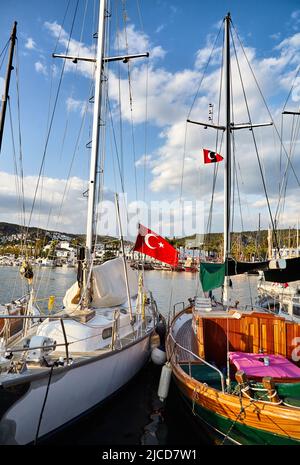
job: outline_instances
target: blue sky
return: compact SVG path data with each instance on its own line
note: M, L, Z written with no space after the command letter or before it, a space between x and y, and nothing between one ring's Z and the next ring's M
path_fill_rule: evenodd
M298 1L204 1L129 0L126 5L129 52L149 51L147 142L145 146L146 82L146 60L138 60L131 66L135 155L133 148L126 65L121 67L122 109L123 114L124 184L130 202L135 200L135 173L138 180L138 198L143 199L144 166L146 170L146 200L177 200L180 195L182 161L184 145L185 120L195 94L221 20L230 11L234 25L238 31L274 117L279 122L281 111L300 61L300 6ZM0 4L0 51L8 39L14 19L18 22L18 44L22 140L26 209L30 208L45 144L50 92L52 87L51 109L58 84L62 61L50 58L61 33L56 52L64 52L76 2L72 0L63 27L62 22L68 1L11 0ZM84 213L86 200L82 197L88 174L88 151L84 146L90 139L91 109L89 105L78 148L75 146L91 81L91 68L69 64L64 75L46 156L44 175L32 224L79 232L84 230ZM200 198L207 204L211 187L212 167L203 167L201 149L213 144L214 135L191 128L188 137L183 184L183 198L191 200ZM241 179L241 197L245 228L256 228L258 213L262 213L263 227L267 227L268 220L254 155L241 157L246 173ZM2 181L0 187L0 221L19 222L18 207L14 186L14 172L9 121L7 116L0 166ZM93 53L95 41L92 37L94 0L80 0L71 43L75 52L80 48L86 53ZM268 187L272 205L275 210L280 177L277 154L279 146L273 147L274 131L267 133L262 130L258 132L258 140L266 139L267 148L261 147L264 157L264 168L268 178ZM217 78L219 63L217 54L215 61L208 70L208 79L193 112L194 119L207 120L209 98L217 106ZM105 180L107 197L111 198L112 192L120 189L116 167L117 162L111 153L112 133L108 128ZM297 219L297 186L290 175L287 207L282 217L282 225L294 225ZM269 121L269 116L263 107L258 93L254 96L254 84L245 68L253 117L263 121ZM119 7L120 41L124 40L124 24L122 20L122 1L111 1L111 53L116 54L116 42L113 38L116 21L115 13ZM115 120L118 121L118 66L112 65L109 94ZM222 230L222 177L219 177L216 195L214 230ZM16 76L14 72L10 91L15 135L17 141ZM67 194L61 217L58 219L62 195L66 189ZM237 115L243 118L240 97L237 93ZM75 156L71 171L72 182L66 183L74 150ZM241 229L241 220L236 212L235 230ZM248 143L244 136L242 153L248 153ZM0 69L0 77L4 78L6 61ZM115 129L119 144L119 130L116 122ZM154 230L159 225L154 223L150 225ZM295 168L300 167L295 157ZM134 168L134 156L136 160L136 172Z

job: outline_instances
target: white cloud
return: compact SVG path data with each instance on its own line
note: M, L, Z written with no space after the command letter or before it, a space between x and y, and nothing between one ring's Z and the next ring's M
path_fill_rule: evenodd
M165 24L162 24L158 26L155 31L156 33L160 33L164 28L165 30Z
M68 180L60 178L52 178L44 176L40 181L36 204L30 226L35 226L50 229L73 233L84 233L86 229L87 198L83 196L83 192L87 190L87 181L78 177L74 176ZM0 186L0 221L22 224L22 220L20 214L19 198L16 191L16 177L12 174L2 171L0 174L1 181ZM38 176L24 176L25 208L27 213L25 224L27 224L37 183ZM111 191L105 188L104 191L104 199L109 200L113 202L113 195ZM50 222L48 216L51 211ZM19 184L21 179L17 179ZM41 185L42 187L42 196L41 193Z
M36 62L35 63L35 68L36 72L37 72L46 76L48 75L47 66L39 61L38 61Z
M53 75L54 79L58 74L58 67L54 64L52 64L51 67L51 71Z
M281 32L276 32L278 33L274 33L270 35L270 38L274 40L279 40L281 37Z
M131 78L134 124L145 123L146 111L145 104L147 72L148 72L147 106L148 122L160 130L161 145L150 155L143 155L136 161L136 166L147 166L149 170L150 187L158 196L175 197L179 195L182 183L184 198L202 198L209 207L211 192L214 166L204 166L202 160L202 147L215 147L216 133L211 129L206 130L194 125L187 125L187 141L185 147L186 118L201 79L203 67L206 63L211 51L212 37L208 36L206 43L197 53L194 68L171 72L151 61L148 69L142 59L139 65L131 67ZM277 97L272 109L279 128L282 94L286 95L295 75L295 71L300 62L300 32L283 39L271 53L263 58L257 56L255 48L245 47L246 53L261 88L268 102ZM243 175L238 175L240 184L242 208L246 216L245 227L250 227L257 223L258 211L269 222L267 209L262 200L263 191L250 131L235 131L236 146L241 148L236 155ZM263 168L266 176L271 205L274 209L277 203L280 177L278 155L280 151L279 144L274 145L274 131L271 127L255 130L258 145L262 153ZM191 119L207 121L209 103L214 103L216 123L218 103L221 48L217 47L212 57L212 61L193 107ZM236 46L252 122L268 122L270 118L259 95L255 82L239 46ZM165 55L165 50L159 45L153 47L148 36L135 30L134 25L129 25L127 29L128 53L141 53L152 49L152 56L162 59ZM248 122L248 116L236 63L233 58L232 67L232 79L234 83L234 121L242 123ZM222 230L223 174L223 165L220 163L216 193L216 213L214 223L215 228ZM130 123L131 115L128 82L124 77L120 83L123 117ZM119 90L118 77L110 70L109 91L113 111L118 112ZM60 44L66 47L68 36L56 22L44 24L54 37L60 37ZM77 56L79 48L84 56L93 56L95 48L72 40L69 53ZM81 111L83 101L70 98L67 104L70 111ZM114 45L124 51L126 47L125 34L123 30ZM82 64L77 70L90 78L93 66ZM287 195L291 195L296 183L291 174ZM300 161L295 159L295 171L300 173ZM184 176L182 180L183 154L185 149ZM224 110L221 109L220 122L224 121ZM76 68L72 63L67 66L69 71ZM289 221L295 221L296 209ZM236 219L239 215L236 204ZM283 155L283 165L287 162ZM223 144L219 151L225 150Z
M34 38L29 37L28 39L27 37L27 40L25 44L25 48L29 49L30 50L36 50L37 46L36 48L36 42L32 39Z
M31 224L46 228L50 209L52 213L49 228L56 229L63 225L66 231L73 232L81 232L83 227L82 220L85 203L82 193L85 189L86 183L81 179L74 177L69 180L69 185L68 194L62 209L62 214L60 217L60 209L66 182L66 180L57 178L43 177L40 186L43 186L42 201L38 201L38 206L33 215ZM16 179L14 175L5 172L1 172L0 199L0 215L1 221L6 221L16 223L20 223L18 197L16 193L15 182ZM27 213L31 207L37 182L37 176L25 176L24 179L25 204ZM75 209L73 207L75 203L79 207ZM37 196L40 200L40 189Z
M164 58L166 51L160 46L154 46L150 43L149 36L142 32L136 31L134 25L130 24L127 28L122 30L117 36L114 43L115 50L126 51L128 45L128 54L137 54L146 52L150 52L150 59L159 58Z
M145 166L149 166L153 163L153 159L152 155L143 155L135 162L136 167Z
M68 55L77 57L79 56L86 57L95 58L96 49L94 44L90 45L86 45L83 43L74 39L69 40L69 37L66 31L55 21L53 22L45 22L44 26L50 33L54 38L59 39L59 44L64 47L63 52L64 54L69 43ZM89 78L93 76L95 66L94 63L79 61L76 65L70 60L66 60L65 70L68 71L78 72Z
M189 98L194 95L199 77L198 72L191 70L185 70L177 72L173 74L161 68L157 68L150 66L148 70L146 66L132 69L131 78L133 101L134 119L135 123L143 123L145 119L145 104L147 72L148 72L147 107L148 121L160 127L168 126L182 118L184 114L187 114L188 108L186 104ZM122 99L122 111L123 117L130 121L131 116L128 81L124 78L120 83ZM110 78L110 98L114 100L117 104L119 97L119 82L117 76L111 73Z
M79 111L82 116L87 110L89 108L88 103L82 100L78 100L71 97L70 97L66 99L67 110L71 112L75 112Z
M291 13L291 18L294 31L298 29L297 25L298 26L300 22L300 10L296 10Z
M5 82L4 78L0 77L0 96L1 96L3 95Z
M211 55L212 49L212 44L211 44L209 45L208 45L204 48L198 50L196 54L196 58L195 63L196 68L201 69L206 65L210 57L210 63L213 64L219 64L221 60L221 51L222 51L221 47L216 47Z

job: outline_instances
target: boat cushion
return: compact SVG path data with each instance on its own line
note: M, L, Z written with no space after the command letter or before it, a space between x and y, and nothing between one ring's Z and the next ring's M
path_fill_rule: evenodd
M300 382L300 368L281 355L261 354L238 352L229 352L229 358L238 370L242 370L249 377L261 377L284 378L299 378ZM267 367L264 363L264 357L268 357L269 361L269 365Z

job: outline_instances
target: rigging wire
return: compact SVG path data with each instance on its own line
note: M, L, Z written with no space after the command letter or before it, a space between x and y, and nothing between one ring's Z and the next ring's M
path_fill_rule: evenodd
M49 120L49 113L48 115L47 128L47 132L43 154L37 181L34 193L34 196L30 212L27 228L25 235L25 241L28 236L30 223L31 223L33 213L36 202L38 191L40 184L42 178L42 187L43 187L44 176L43 176L48 145L55 114L63 78L66 62L65 58L63 64L61 71L58 85L50 121ZM71 29L68 40L65 54L67 55L69 48L71 39L79 4L79 0L77 0L72 21ZM62 23L58 37L56 43L55 48L53 53L55 53L60 40L61 35L69 7L71 1L69 0L67 6ZM49 97L49 105L48 112L50 108L52 90L51 86L51 91ZM54 73L54 68L52 65L52 80ZM44 241L45 241L46 233L45 231ZM42 189L41 190L41 197L42 195ZM50 249L48 253L49 256Z
M237 37L246 60L250 70L260 94L264 104L270 117L277 135L278 136L283 149L285 155L287 159L287 165L285 169L284 175L282 179L280 190L280 196L278 201L278 205L280 203L281 199L281 193L284 186L284 181L286 174L288 171L289 167L291 168L297 182L298 186L300 186L300 182L296 173L293 165L287 152L285 147L280 138L280 134L274 121L265 99L263 95L255 75L251 65L245 51L242 43L236 29L234 25L232 23L232 25Z
M214 167L211 198L209 211L205 239L205 243L209 242L211 233L213 213L215 191L217 179L219 169L219 165L217 162ZM223 75L224 53L224 46L222 49L222 54L220 72L219 98L218 101L218 116L217 125L220 125L221 101L222 99L222 92L221 92L223 84ZM224 131L222 131L221 136L220 146L218 151L219 130L217 130L216 141L216 152L221 152L223 141L224 135ZM224 41L224 29L223 31L223 43Z
M16 52L17 56L16 63L16 76L17 98L17 103L18 125L18 131L19 153L19 169L21 180L21 192L22 204L21 202L23 217L22 225L23 227L23 234L25 230L25 223L26 217L25 204L24 181L23 158L22 138L21 127L21 120L20 97L20 70L19 55L18 38L16 41Z
M133 98L131 78L131 67L130 60L128 60L127 66L128 84L129 98L130 110L131 126L132 148L133 154L134 172L135 188L135 192L136 202L138 199L137 173L136 164L136 152L135 133L133 113ZM123 19L124 29L125 45L127 54L129 55L129 49L127 29L127 13L125 3L126 5L126 0L122 0L122 5Z
M0 55L0 59L3 53L4 55L2 61L0 65L0 71L2 67L7 54L8 48L11 38L9 38Z
M16 151L16 147L14 133L11 108L10 101L10 97L8 100L9 119L10 123L11 135L12 139L13 157L15 176L15 184L18 201L19 207L20 209L19 214L21 211L21 207L22 203L20 190L19 179L18 167ZM20 214L20 223L22 223L22 219Z
M251 133L254 145L258 163L264 191L266 199L271 222L275 240L275 244L279 254L280 254L280 251L276 231L273 217L272 213L266 185L265 179L262 168L262 165L259 154L256 140L255 135L253 128L252 127ZM238 69L239 76L242 88L244 98L246 107L247 114L249 119L249 123L252 124L251 118L250 111L247 98L245 91L244 83L242 78L241 73L239 62L237 57L237 53L234 40L233 38L232 31L230 31L235 55ZM248 62L250 67L249 60Z
M10 100L8 97L8 103L9 117L11 133L12 141L13 157L15 177L15 183L17 198L18 206L18 210L20 217L20 224L22 224L21 212L22 210L21 208L22 202L20 190L18 167L15 141L13 124ZM15 291L18 285L19 285L18 274L15 274L14 284L11 290L11 296L10 301L12 301L15 295ZM25 287L28 292L28 286L24 285L23 279L21 282L22 294L25 294ZM23 234L21 236L21 254L24 251Z
M70 164L62 197L59 209L57 224L58 224L61 219L62 214L62 210L64 203L65 199L67 196L69 192L71 185L70 179L73 166L77 151L78 151L79 146L86 117L88 109L89 101L89 96L86 101L83 114L81 120L81 122L77 137L76 139ZM91 84L88 95L90 96L92 91L92 86Z
M213 45L211 52L204 68L198 87L187 116L188 120L190 116L193 108L198 97L201 86L207 71L209 65L213 55L222 27L223 27L223 23L222 23L216 36ZM183 150L182 165L181 174L180 195L180 201L182 201L183 189L184 170L185 168L186 149L187 141L187 122L186 120L185 127L184 145Z
M56 217L56 220L54 228L56 230L61 220L62 216L63 209L65 201L69 194L71 187L71 174L76 155L78 151L82 135L82 132L87 113L90 94L91 96L93 84L91 84L88 95L85 105L83 114L82 115L80 127L78 132L73 151L73 153L69 167L68 174L66 178L62 197L60 203L58 213ZM46 229L47 230L52 212L52 205L49 212L47 224ZM48 288L50 277L50 270L49 268L47 283L44 287ZM47 272L47 267L40 272L43 277ZM40 284L37 290L37 295L38 295L42 281L41 277L38 284ZM46 257L51 259L50 253L52 249L49 249ZM46 234L45 232L44 242L45 242Z
M144 158L143 175L143 200L145 203L146 195L146 188L147 164L148 142L148 103L149 81L149 56L147 59L146 69L146 73L145 96L145 119L144 136L145 140L144 147L144 154L145 160ZM141 29L144 34L144 29L143 22L140 5L140 1L136 0L137 8L138 15Z
M42 160L37 181L33 200L28 222L27 231L26 235L28 235L29 227L31 222L34 209L36 201L37 194L44 165L46 157L49 140L55 114L59 95L60 93L61 86L64 73L66 61L66 59L64 59L57 90L53 109L50 122L48 131L45 145L43 153ZM69 48L72 34L79 4L79 0L77 0L70 33L66 49L65 55L67 55Z
M300 69L300 65L299 65L296 72L292 85L288 94L285 102L283 107L283 111L285 110L287 103L288 102L292 92L294 88L294 86L299 75Z
M297 141L297 139L299 135L300 124L300 120L299 115L293 115L292 120L291 134L290 138L289 155L290 159L292 159L295 153ZM283 200L282 201L282 206L281 210L283 214L283 212L285 207L286 195L288 183L290 172L287 172L285 177L284 184L283 194L281 196ZM279 204L279 202L276 211L276 218L278 222L280 221Z
M55 45L53 53L54 54L56 53L59 42L60 42L61 36L64 26L66 19L70 4L71 0L68 0L67 6L65 10L65 11L61 25L57 39Z
M124 176L124 157L123 136L123 130L122 107L122 100L121 95L122 97L121 88L121 65L119 61L118 61L117 65L118 73L118 101L119 115L120 147L120 156L121 164L122 176ZM120 47L120 37L121 31L120 33L119 16L119 12L117 6L117 1L116 3L115 11L116 23L116 33L117 51L120 56L121 45Z
M101 138L102 143L100 143L101 150L100 155L98 158L98 163L97 170L100 175L98 178L97 201L95 209L95 220L94 224L95 238L95 244L97 243L98 237L98 225L100 217L99 209L102 205L104 197L104 170L106 150L106 128L108 109L108 63L104 62L102 65L102 90L105 84L106 87L102 93L103 97L101 104L101 124L99 137ZM110 34L110 4L107 8L105 18L106 23L105 34L105 38L106 50L104 50L105 55L109 56ZM92 256L92 261L89 274L89 278L87 281L87 285L90 281L96 250L95 246ZM81 296L85 295L86 290L85 289Z
M80 140L80 134L85 116L86 116L88 99L86 104L81 113L82 119L81 125L73 153L72 160L69 169L69 173L66 179L65 184L63 195L60 204L59 209L59 213L56 217L55 230L58 226L59 222L62 215L62 210L64 203L65 199L68 195L71 187L71 183L70 179L72 167L79 144ZM61 161L63 153L67 134L69 128L70 112L68 111L64 130L62 140L60 152L59 157ZM86 13L87 9L87 4L88 0L86 0L85 9L81 29L80 41L79 46L82 40L85 22ZM49 225L52 212L52 206L49 211L46 228L47 231ZM60 28L60 36L62 31L69 5L69 3L63 19L62 25ZM47 233L45 230L42 242L41 247L44 248L46 240ZM51 97L51 93L50 91L48 114L48 120L49 122L49 117ZM39 270L40 275L44 275L47 271L47 267L46 269ZM46 258L54 258L50 256L51 249L49 249L47 253ZM41 199L41 205L42 203L43 181L43 177L42 176ZM54 64L52 67L52 71L51 90L52 88L52 84L54 68ZM50 278L50 271L49 269L48 278L48 285ZM75 74L78 73L78 69L76 65ZM40 286L42 281L40 278ZM55 49L57 48L58 40ZM39 278L37 275L37 280ZM52 199L53 201L53 194Z
M78 45L77 57L79 57L81 44L82 44L84 28L85 28L86 17L87 13L87 9L89 1L90 0L86 0L85 5L81 30L80 37ZM76 65L77 67L77 64Z
M124 183L123 172L117 144L116 135L113 121L112 112L110 101L109 97L108 99L108 109L109 111L111 128L113 136L113 140L115 149L116 159L117 157L117 162L121 185L122 193L125 194L125 188Z
M144 148L144 155L145 159L143 173L143 200L145 203L146 197L146 178L147 174L146 170L147 164L148 142L148 103L149 81L149 58L147 58L146 73L146 87L145 92L146 96L145 111L145 124L144 135L145 139Z
M50 87L48 105L47 119L46 128L46 141L47 139L47 133L49 129L50 112L52 96L53 83L55 71L54 58L52 57L51 75L50 80ZM68 0L67 6L65 10L64 14L59 31L57 39L55 44L53 53L52 55L56 53L58 46L60 42L62 32L64 28L65 23L71 0Z

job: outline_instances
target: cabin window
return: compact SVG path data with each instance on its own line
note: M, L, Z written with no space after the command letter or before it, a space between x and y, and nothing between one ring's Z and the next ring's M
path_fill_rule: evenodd
M293 314L299 316L300 316L300 308L298 306L294 306L293 309Z
M103 339L107 339L111 337L112 335L112 327L108 327L110 328L105 328L102 333L102 337Z

